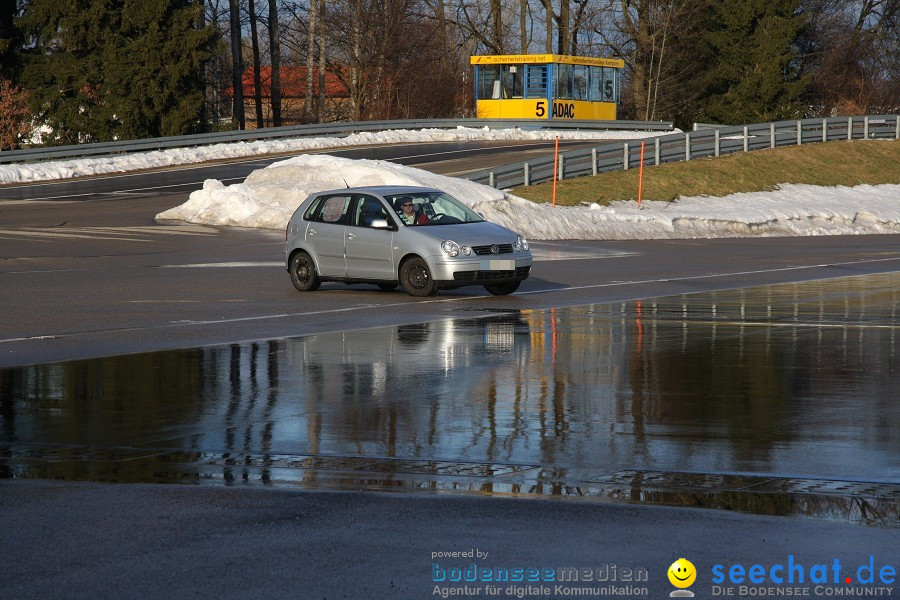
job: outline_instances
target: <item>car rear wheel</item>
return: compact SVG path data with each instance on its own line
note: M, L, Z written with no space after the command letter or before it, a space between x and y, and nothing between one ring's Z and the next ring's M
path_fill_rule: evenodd
M319 288L321 282L319 278L313 261L309 254L304 251L300 251L293 255L290 264L290 275L292 283L297 290L302 291L314 291Z
M420 297L433 296L437 291L437 287L432 278L426 262L422 259L417 257L408 260L404 262L400 269L400 283L405 292L413 296Z
M494 295L508 295L516 291L519 287L521 282L515 282L492 284L484 285L485 289L490 293Z

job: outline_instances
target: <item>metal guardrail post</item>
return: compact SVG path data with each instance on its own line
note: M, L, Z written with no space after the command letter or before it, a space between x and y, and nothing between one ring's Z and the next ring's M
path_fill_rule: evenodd
M720 130L716 129L714 133L714 156L719 158L721 149L720 142Z
M592 176L596 176L598 174L597 153L597 149L592 147L591 152L591 164Z
M900 140L900 115L895 115L895 139L896 139Z
M853 139L853 117L848 117L847 134L847 140L850 141Z
M749 129L746 125L743 128L743 151L748 153L749 149Z
M686 132L685 137L685 161L691 161L691 147L690 134Z
M770 127L770 148L774 149L776 146L776 135L775 124L771 122Z
M655 158L655 165L661 165L661 147L659 137L655 137L655 148L654 152Z
M530 186L530 165L528 162L524 162L523 165L524 174L523 175L524 182L524 186Z
M796 123L796 137L797 145L802 145L802 123L799 119Z
M560 153L558 160L558 179L561 180L565 179L565 157Z
M827 119L822 119L822 142L827 142L828 140L828 124Z
M866 116L864 118L864 122L863 139L869 139L869 118L870 117Z
M623 158L623 170L629 170L630 166L630 148L627 142L623 144L624 149Z
M488 179L490 188L491 187L496 187L495 184L495 175L493 171L491 171L490 170Z

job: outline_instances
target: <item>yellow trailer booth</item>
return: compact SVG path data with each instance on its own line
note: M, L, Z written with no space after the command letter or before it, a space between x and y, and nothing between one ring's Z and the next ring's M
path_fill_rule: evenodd
M619 70L624 67L624 60L548 54L528 54L524 55L504 55L472 56L469 61L474 67L475 90L477 118L539 119L585 119L616 120L616 107L619 97Z

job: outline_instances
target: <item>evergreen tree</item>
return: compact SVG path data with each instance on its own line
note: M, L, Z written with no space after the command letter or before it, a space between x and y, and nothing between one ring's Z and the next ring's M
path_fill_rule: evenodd
M24 52L23 84L30 90L34 114L54 130L56 144L176 135L202 131L206 126L200 120L204 99L203 66L211 57L219 36L212 27L201 27L202 3L196 0L78 0L62 3L57 0L31 0L20 22L31 44Z
M0 77L10 77L15 63L15 57L20 41L14 27L14 20L17 8L16 0L0 0Z
M701 108L701 119L726 124L744 124L802 117L805 111L801 98L808 80L798 70L796 43L803 29L805 18L799 10L799 0L721 0L715 4L713 22L709 23L706 43L715 60L701 79L704 85L706 99Z

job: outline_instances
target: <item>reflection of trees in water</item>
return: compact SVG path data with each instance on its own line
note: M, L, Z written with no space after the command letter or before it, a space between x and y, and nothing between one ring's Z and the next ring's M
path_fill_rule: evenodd
M91 448L101 448L112 457L119 450L134 457L159 455L163 452L216 452L266 448L273 421L270 414L278 398L278 341L221 348L194 349L110 357L21 368L4 372L4 400L13 406L12 430L3 434L3 439L73 448L70 453L98 454ZM82 459L53 464L53 476L63 478L89 478L92 468L102 469L102 480L145 481L148 467L142 460L112 460L96 466ZM210 415L222 413L215 426L210 424ZM262 410L256 405L261 397L267 398ZM257 369L266 368L263 377Z

